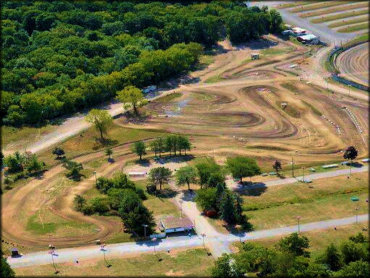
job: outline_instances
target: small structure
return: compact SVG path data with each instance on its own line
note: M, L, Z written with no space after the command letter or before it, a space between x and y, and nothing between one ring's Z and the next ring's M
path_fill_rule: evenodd
M306 34L304 35L298 36L297 39L300 43L301 42L307 44L318 44L319 42L319 38L312 34Z
M131 177L145 177L146 173L146 172L133 171L131 172L130 172L127 174Z
M258 60L259 58L259 53L252 53L251 55L251 59L254 60Z
M359 198L356 196L352 196L351 199L351 201L355 202L359 201Z
M11 257L19 257L20 256L19 252L17 248L12 248L11 251Z
M167 234L168 233L181 232L188 231L192 230L194 226L192 222L188 217L185 216L181 217L169 216L160 220L160 227L161 225L163 231Z
M288 103L286 102L282 102L281 105L281 107L283 110L287 107Z
M305 35L307 31L304 29L298 27L294 27L293 29L292 27L293 35L296 36L300 36Z
M146 94L151 93L157 90L157 86L153 85L151 86L146 87L143 89L143 93Z
M364 158L366 159L362 159L361 161L367 163L369 162L369 158Z
M328 165L323 165L322 168L325 169L334 168L338 167L338 164L330 164Z

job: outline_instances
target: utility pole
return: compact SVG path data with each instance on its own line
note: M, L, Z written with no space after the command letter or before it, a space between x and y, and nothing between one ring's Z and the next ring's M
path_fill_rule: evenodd
M298 224L297 222L298 226L298 235L300 232L300 220L301 216L297 216L297 220Z
M202 233L201 235L203 239L203 246L205 250L205 235L206 237L205 233Z
M303 173L303 179L302 177L303 184L305 182L304 177L304 171L305 167L303 165L302 169Z
M93 173L95 177L95 182L97 186L97 172L95 170Z
M291 169L292 173L292 177L294 177L294 162L293 157L292 155L292 159L291 166L292 164Z
M179 200L180 206L181 219L183 216L182 205L183 201L181 200Z
M142 224L142 225L144 228L144 238L146 238L146 228L149 226L146 224Z
M359 209L358 205L355 209L356 225L357 223L358 225L358 211Z

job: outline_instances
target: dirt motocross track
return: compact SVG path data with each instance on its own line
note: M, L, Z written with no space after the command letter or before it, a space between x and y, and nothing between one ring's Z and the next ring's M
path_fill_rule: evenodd
M221 159L234 154L249 155L269 164L276 159L280 159L284 166L294 154L298 163L315 163L341 159L341 150L350 145L354 145L359 151L359 156L367 156L368 140L368 104L364 101L331 93L322 88L301 81L298 75L279 70L279 65L290 63L299 65L303 60L309 49L270 36L265 40L235 48L224 42L220 44L221 54L216 55L214 63L202 70L193 73L191 77L200 78L200 83L185 85L178 91L181 95L168 101L157 100L148 104L142 111L149 115L147 119L140 123L133 123L124 118L120 118L115 122L123 126L165 130L176 133L188 134L194 146L193 155L216 155ZM93 243L97 239L104 241L123 230L122 225L118 218L112 218L101 216L85 216L73 209L73 199L76 194L82 194L95 186L95 177L84 179L76 185L66 187L60 192L53 194L56 186L52 181L64 174L65 169L58 165L46 172L43 178L32 180L3 194L2 215L3 219L2 234L5 240L15 244L35 249L44 248L51 242L58 247L76 246ZM68 221L91 224L95 229L71 236L66 233L52 236L52 241L48 234L33 233L26 228L28 219L37 213L41 209L46 209L50 214ZM113 148L116 163L106 163L95 169L98 176L108 176L121 169L126 162L136 158L130 153L129 144ZM80 157L75 160L84 163L104 157L104 150ZM250 60L251 53L260 52L271 47L278 50L277 54L262 54L260 60ZM217 75L217 82L213 83L206 81Z

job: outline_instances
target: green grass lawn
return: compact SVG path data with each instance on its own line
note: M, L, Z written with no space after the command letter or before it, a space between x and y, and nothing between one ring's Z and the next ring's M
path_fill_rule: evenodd
M348 25L350 26L343 27L337 30L337 32L344 33L349 33L361 30L364 30L369 28L368 22L366 22L362 23L353 25Z
M367 22L369 19L369 17L367 16L364 17L352 19L344 20L337 22L332 23L328 25L328 27L333 28L337 27L346 26L352 24Z
M325 179L314 180L310 189L308 184L299 183L288 185L278 186L267 188L265 192L261 189L247 190L243 196L244 202L244 209L251 222L256 230L292 225L296 223L296 216L301 216L301 222L304 223L351 216L355 214L355 206L359 207L359 214L368 212L367 204L365 201L368 196L368 188L367 173L361 173L353 175L349 182L345 176ZM361 199L355 203L351 202L350 197L357 196Z
M80 236L86 234L90 234L94 232L96 228L96 226L92 224L70 221L60 217L52 213L47 209L42 209L37 212L28 219L26 226L27 231L37 235L45 235L50 233L54 236Z
M287 47L289 48L276 49L278 48L270 48L262 49L261 52L262 55L270 56L271 55L279 55L283 54L288 53L294 50L292 47Z
M169 254L165 252L159 252L156 254L144 254L133 257L119 258L109 258L109 251L106 256L111 267L107 268L103 259L84 261L80 261L78 265L72 262L60 264L57 263L57 268L62 276L126 276L130 277L139 276L182 276L205 277L210 276L210 268L213 264L214 260L212 256L208 256L206 250L202 248L180 251L172 250ZM51 276L55 271L52 265L48 265L27 267L15 269L17 276ZM159 263L158 258L162 259Z
M353 17L355 16L368 14L368 9L360 9L362 10L351 11L343 13L336 14L325 16L311 20L312 23L320 23L332 21L344 18Z
M345 11L355 9L362 8L366 8L368 7L368 3L366 2L360 2L349 5L339 5L335 7L327 9L320 10L316 11L303 13L299 15L300 17L305 18L316 16L324 15L341 11Z

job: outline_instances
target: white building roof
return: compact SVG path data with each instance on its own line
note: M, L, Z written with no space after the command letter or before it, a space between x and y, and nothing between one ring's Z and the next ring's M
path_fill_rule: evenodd
M306 34L308 35L303 35L298 37L300 38L307 41L315 39L317 39L317 37L315 35L311 34Z

